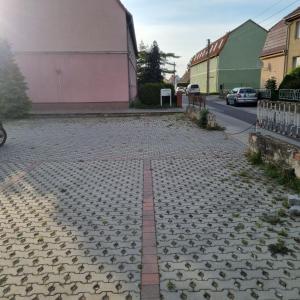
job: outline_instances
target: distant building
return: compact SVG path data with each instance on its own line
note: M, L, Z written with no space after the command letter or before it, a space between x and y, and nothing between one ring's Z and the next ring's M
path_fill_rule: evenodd
M284 76L298 66L300 66L300 7L299 7L276 24L269 30L265 44L261 54L262 65L261 76L261 87L263 87L268 79L272 78L276 79L278 85L283 81Z
M44 110L93 109L118 109L127 108L130 100L135 98L137 94L136 65L137 48L132 15L126 9L119 0L0 0L0 34L9 41L16 56L17 61L25 77L29 87L29 95L33 102L34 109Z
M184 74L180 79L178 83L179 84L182 86L187 86L190 82L190 70L187 70Z
M173 73L173 75L171 75L169 79L165 79L164 81L165 83L174 85L175 88L177 84L180 79L180 78L177 74L176 77Z
M288 27L285 22L285 20L281 20L281 21L274 25L269 31L267 37L261 56L262 63L261 78L261 87L264 87L267 80L272 78L276 79L277 83L280 84L284 78L285 72L285 64L287 49L287 45Z
M210 72L209 76L210 88L209 92L214 93L219 92L221 88L226 89L230 89L241 86L250 86L256 88L260 87L260 81L261 63L259 57L265 41L267 34L266 30L251 20L249 20L238 27L212 43L210 47L209 56L207 47L196 54L192 59L190 65L190 83L196 83L200 85L201 92L207 93L207 66L208 58L210 61Z

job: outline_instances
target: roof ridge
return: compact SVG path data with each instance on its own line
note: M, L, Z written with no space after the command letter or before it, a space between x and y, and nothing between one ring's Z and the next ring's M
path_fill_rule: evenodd
M229 36L231 32L230 31L228 32L222 36L218 38L212 42L210 43L210 47L212 47L212 45L213 45L224 38ZM201 49L201 50L197 52L195 56L205 50L208 49L208 46L205 47Z
M244 22L238 26L234 29L228 32L219 38L215 40L211 44L210 49L210 53L209 57L212 58L219 55L228 40L229 37L232 33L240 28L246 24L246 23L251 22L255 24L257 26L263 29L267 32L267 30L255 22L251 19L248 19L248 20ZM191 61L191 65L194 65L202 62L208 59L208 46L206 46L206 47L197 52L192 58Z
M116 0L116 1L121 7L125 12L127 17L130 21L130 24L128 24L129 28L130 28L133 41L134 45L134 50L135 48L136 55L138 55L138 48L137 43L135 30L133 16L130 12L121 1L122 0Z
M294 17L295 16L299 13L300 13L300 6L298 7L290 13L283 18L285 20L287 20Z

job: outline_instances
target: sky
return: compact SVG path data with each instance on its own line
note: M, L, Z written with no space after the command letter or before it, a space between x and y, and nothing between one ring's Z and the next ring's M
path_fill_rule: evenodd
M179 76L183 75L190 58L200 50L206 46L208 37L213 41L222 36L227 32L232 30L250 18L255 21L265 28L268 29L293 10L300 6L300 0L211 0L121 0L134 17L135 28L138 46L142 40L147 45L151 45L155 39L163 52L173 52L181 57L175 60L177 67L177 72Z

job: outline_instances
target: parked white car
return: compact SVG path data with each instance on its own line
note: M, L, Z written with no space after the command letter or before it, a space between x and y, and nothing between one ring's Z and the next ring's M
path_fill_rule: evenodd
M191 94L195 95L199 95L200 93L200 86L197 84L190 84L187 86L186 93L187 95L191 95Z
M183 87L177 87L176 90L176 96L178 92L181 92L183 95L186 91L187 90Z
M229 93L226 98L226 101L227 105L232 105L236 106L239 104L248 104L246 103L252 104L256 104L258 100L258 98L256 90L250 87L238 87L240 88L235 88L229 92Z

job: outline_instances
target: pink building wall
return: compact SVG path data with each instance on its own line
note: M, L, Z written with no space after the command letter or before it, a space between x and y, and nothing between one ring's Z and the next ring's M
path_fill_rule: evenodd
M0 35L8 39L16 56L16 60L27 81L29 88L28 92L34 104L75 103L115 103L117 108L121 105L128 105L129 100L134 98L137 94L136 77L136 61L134 44L135 40L129 32L127 23L128 13L118 0L6 0L0 0Z
M59 52L63 51L80 52L127 51L127 30L126 13L117 0L0 0L0 34L8 37L11 44L15 52L30 52L34 51L41 52Z
M128 30L127 36L128 40L128 54L129 62L128 66L129 68L129 94L130 100L134 100L137 96L137 64L133 40Z
M26 78L29 88L29 96L33 99L35 103L80 102L128 102L128 85L127 58L127 54L84 54L80 53L76 54L57 54L53 53L45 54L17 54L17 61Z

